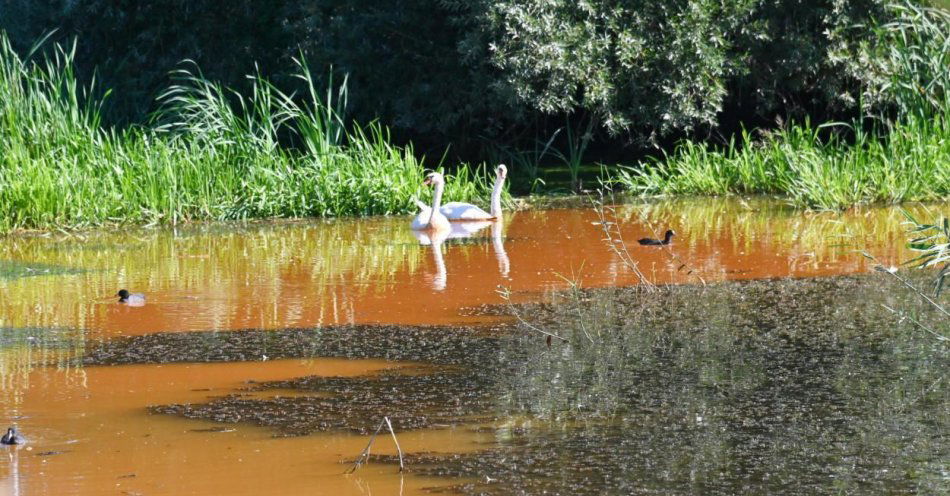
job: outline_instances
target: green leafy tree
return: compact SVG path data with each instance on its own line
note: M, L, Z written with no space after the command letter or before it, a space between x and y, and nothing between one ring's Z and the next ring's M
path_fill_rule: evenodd
M500 81L532 109L545 113L592 112L611 133L664 133L689 131L698 126L716 127L725 111L751 107L759 117L850 102L842 97L851 81L835 59L828 57L831 37L864 36L868 33L849 29L853 24L883 13L879 0L724 0L668 0L659 2L642 0L485 0L480 4L481 32L471 33L466 48L481 49L470 37L487 38L491 63L500 70Z
M878 74L889 65L857 57L858 52L879 59L887 54L871 41L879 38L875 27L896 17L883 0L395 0L220 1L214 0L168 0L160 3L129 0L55 0L48 2L0 0L0 27L10 32L20 50L25 50L45 32L55 28L58 39L78 38L77 66L80 74L114 90L107 109L118 120L143 120L155 106L154 98L169 84L168 72L184 59L193 60L207 78L235 88L248 88L245 75L257 72L292 92L293 58L303 53L317 73L349 73L349 116L365 123L374 118L391 127L399 139L413 139L423 151L440 151L447 143L472 149L485 142L524 146L564 125L608 131L607 145L708 131L772 122L777 117L809 117L820 122L857 108L865 72Z

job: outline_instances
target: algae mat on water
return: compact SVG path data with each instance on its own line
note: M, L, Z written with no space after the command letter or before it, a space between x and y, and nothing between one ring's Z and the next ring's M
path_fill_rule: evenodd
M657 296L640 289L592 290L532 309L530 324L559 332L570 341L547 348L536 334L514 341L501 352L530 350L515 374L501 377L496 384L494 415L512 420L493 428L499 444L478 454L451 455L415 454L406 461L420 475L478 479L456 489L469 494L708 494L943 493L950 456L950 393L946 375L950 360L946 343L894 315L882 305L907 311L921 322L948 332L950 323L938 313L916 303L915 297L873 277L728 283L704 288L663 288Z
M480 453L461 455L414 454L407 459L416 474L479 479L456 489L468 493L512 493L631 494L701 492L713 494L863 492L933 493L942 486L950 457L950 395L945 372L950 364L946 345L882 307L904 308L922 322L945 326L947 322L917 303L913 296L873 276L793 280L789 279L661 288L654 293L638 288L592 290L555 298L552 304L513 307L533 326L551 329L568 340L547 345L542 336L525 328L505 336L485 336L465 329L361 328L356 332L338 328L323 340L320 331L278 331L271 342L306 340L290 355L404 359L432 364L349 379L315 377L250 384L232 394L210 398L206 403L156 406L151 411L228 422L246 422L272 428L277 435L304 435L311 432L349 430L364 432L385 415L392 415L402 430L471 422L479 430L489 418L498 443ZM109 341L85 363L107 363L134 347L153 348L139 338ZM206 335L180 334L170 351L188 349L187 340L219 339ZM233 341L234 350L214 359L252 357L252 351ZM263 335L244 344L258 350Z

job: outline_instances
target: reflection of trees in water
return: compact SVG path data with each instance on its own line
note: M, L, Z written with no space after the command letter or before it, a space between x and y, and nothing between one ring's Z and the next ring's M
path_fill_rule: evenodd
M516 435L509 435L498 455L516 467L524 456L534 462L533 474L503 467L491 473L492 455L457 473L467 475L483 473L537 490L571 486L586 478L598 483L576 492L670 490L725 491L731 493L759 491L806 493L912 490L934 492L945 475L950 447L944 434L950 425L950 395L945 372L950 364L945 346L935 343L931 336L898 323L882 303L916 309L921 315L932 311L874 277L713 285L706 288L680 287L662 289L659 295L627 290L586 292L541 310L532 324L546 326L569 338L569 343L547 347L537 333L526 337L508 350L512 357L533 349L530 357L508 377L498 405L506 414L544 418ZM539 481L539 472L553 476L554 480Z

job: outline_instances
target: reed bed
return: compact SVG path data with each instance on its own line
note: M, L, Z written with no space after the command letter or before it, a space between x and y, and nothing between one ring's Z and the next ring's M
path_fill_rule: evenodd
M421 186L426 168L410 146L392 145L387 129L380 124L346 125L342 116L346 98L346 81L322 93L305 62L300 60L298 76L306 89L300 94L286 94L261 77L252 76L250 95L243 95L203 78L195 67L175 73L175 83L160 96L161 108L150 125L119 129L103 127L101 115L110 93L79 86L73 67L75 46L54 45L40 57L36 51L23 58L14 52L7 37L0 32L0 233L21 229L80 228L106 224L173 224L194 220L220 220L271 217L339 216L406 213L413 209L412 197L430 194ZM447 181L446 200L470 200L487 197L491 189L486 170L461 165Z
M884 137L857 129L853 143L837 135L822 139L822 126L794 125L757 140L749 132L720 149L704 144L684 142L672 153L641 168L620 170L615 179L620 184L642 195L669 194L725 195L730 194L771 194L787 196L795 205L820 209L840 209L862 204L944 200L950 197L950 122L945 114L930 119L914 118L894 125Z

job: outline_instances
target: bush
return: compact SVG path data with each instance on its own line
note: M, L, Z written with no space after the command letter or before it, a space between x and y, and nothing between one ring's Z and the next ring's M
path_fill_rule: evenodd
M950 108L950 11L921 7L906 1L889 5L887 9L891 21L867 26L855 26L854 30L871 31L873 35L863 40L856 49L845 49L835 55L862 84L861 98L865 113L903 118L909 116L929 118Z
M130 1L83 0L52 2L0 0L0 28L12 30L22 54L44 31L58 27L56 37L80 40L77 69L86 82L98 67L99 80L115 91L103 117L142 121L154 107L152 98L168 84L166 75L181 59L194 59L208 78L245 92L251 89L244 75L258 62L260 74L289 89L294 57L302 51L315 67L333 66L338 75L350 74L350 115L363 122L378 118L405 139L409 138L442 151L450 141L456 150L486 143L523 146L563 125L565 115L578 122L597 121L599 128L641 143L659 136L772 121L775 115L822 120L853 108L859 99L855 78L860 71L844 71L849 56L875 38L872 22L889 23L895 15L882 0L757 0L632 2L624 0L427 0L416 2L377 0L356 3L336 0L258 2L254 1L173 0L159 4Z

